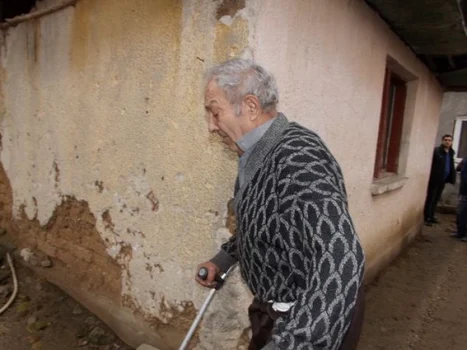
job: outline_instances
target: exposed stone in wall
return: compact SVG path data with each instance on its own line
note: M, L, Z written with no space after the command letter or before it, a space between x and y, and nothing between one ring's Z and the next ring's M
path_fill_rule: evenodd
M5 229L18 248L25 248L36 256L48 255L53 262L52 267L46 270L39 268L38 272L66 291L100 317L120 335L123 339L132 345L136 346L143 342L162 343L158 334L149 327L149 323L143 315L138 315L134 313L135 308L126 308L131 303L125 302L121 295L121 271L126 268L132 256L131 246L123 245L116 260L110 258L106 251L106 247L95 227L96 220L85 201L79 201L70 197L64 199L54 212L51 218L46 225L41 226L37 219L29 220L23 210L19 219L15 219L12 214L13 197L10 182L4 170L3 165L0 161L0 228ZM113 224L107 211L104 221L109 225ZM38 265L31 265L32 269ZM32 264L29 260L26 264Z
M245 8L245 0L222 0L222 2L217 9L216 16L217 19L219 19L223 17L223 16L227 16L234 17L237 12L238 11L244 8Z
M45 226L41 226L37 219L29 220L23 210L20 219L12 219L12 194L10 184L2 165L0 163L0 225L8 231L19 247L25 247L40 250L52 258L55 264L60 264L67 268L59 272L68 271L63 279L71 282L90 292L105 296L116 302L120 303L121 287L121 268L117 262L109 257L106 251L106 247L95 227L96 220L85 201L79 201L73 198L64 198L62 204L57 207L52 217Z
M149 314L140 308L129 295L121 295L121 277L122 269L128 274L127 264L132 258L132 250L130 245L122 245L116 261L106 253L106 243L101 238L95 227L96 219L90 211L87 203L71 197L65 197L45 226L41 226L37 219L29 220L23 209L19 219L14 219L12 215L12 191L8 178L0 162L0 227L6 228L19 248L29 248L41 254L45 253L52 259L54 266L46 273L53 276L53 280L72 285L74 290L84 290L88 293L105 297L117 306L128 310L162 338L162 343L170 348L178 348L198 312L191 301L184 301L174 305L164 298L160 302L160 318ZM219 327L224 330L217 335L218 342L230 332L224 329L229 322L228 316L233 311L227 306L220 306L227 300L242 292L242 286L238 285L241 278L237 275L228 281L235 286L225 288L225 292L215 304L220 304L211 309L206 316L209 329ZM227 211L225 229L221 229L224 239L229 235L235 234L235 223L234 204L232 198L227 204ZM240 339L230 339L231 344L237 343L236 349L244 349L249 339L249 328L245 328ZM109 211L104 211L101 216L107 230L112 230L114 226ZM196 347L200 342L200 335L197 331L190 342L190 347ZM164 271L160 264L155 266L147 265L146 270ZM221 325L209 325L214 320L223 320ZM242 310L235 311L240 314Z

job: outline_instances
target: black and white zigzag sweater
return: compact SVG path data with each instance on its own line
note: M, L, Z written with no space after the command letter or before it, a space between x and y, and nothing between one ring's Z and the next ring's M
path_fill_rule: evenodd
M273 333L274 347L280 349L338 349L350 324L358 292L362 283L364 266L364 255L349 214L343 177L339 165L321 139L313 132L295 123L289 123L286 117L280 114L255 146L247 161L244 185L237 192L235 197L237 216L237 234L221 246L221 251L212 260L224 271L238 260L242 276L255 297L261 301L296 302L286 315L277 319Z

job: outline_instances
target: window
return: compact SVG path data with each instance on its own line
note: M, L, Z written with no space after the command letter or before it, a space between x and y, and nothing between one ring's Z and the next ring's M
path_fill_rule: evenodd
M402 134L402 128L404 120L404 115L407 92L407 84L400 76L394 73L391 69L387 68L385 76L384 83L380 121L378 136L377 148L374 173L374 178L379 179L391 175L398 174L399 158Z
M456 152L456 161L461 161L462 158L467 157L467 116L461 116L456 119L454 128L453 143L453 147Z

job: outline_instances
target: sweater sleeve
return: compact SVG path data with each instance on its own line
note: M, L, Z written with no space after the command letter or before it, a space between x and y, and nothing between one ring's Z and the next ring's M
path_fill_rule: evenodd
M230 237L228 241L221 245L221 249L210 261L217 265L221 270L221 271L225 272L238 261L237 252L237 236L235 231L234 234ZM235 202L233 198L228 201L227 207L228 209L228 215L233 216L233 220L236 220L235 215ZM237 192L239 188L239 182L238 177L235 183L234 197Z
M228 241L221 245L221 249L219 251L210 261L217 265L222 271L226 272L233 265L238 261L237 254L237 235L233 235Z
M338 349L350 324L358 293L363 278L364 262L364 255L348 211L345 189L339 167L329 155L327 160L323 159L316 161L317 157L312 157L305 171L293 168L293 166L285 167L285 171L279 171L278 184L281 204L280 217L281 234L287 248L289 263L295 272L296 280L303 280L301 289L296 293L296 302L286 315L277 320L273 333L274 346L278 349ZM294 164L293 159L299 157L303 161L306 155L298 153L289 157L289 164Z

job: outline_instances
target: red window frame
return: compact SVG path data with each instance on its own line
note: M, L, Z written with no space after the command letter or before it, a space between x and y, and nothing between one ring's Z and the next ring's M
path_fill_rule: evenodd
M387 67L385 75L378 137L374 174L374 178L379 179L391 175L398 174L399 158L405 107L407 92L407 83L403 79L388 68Z

